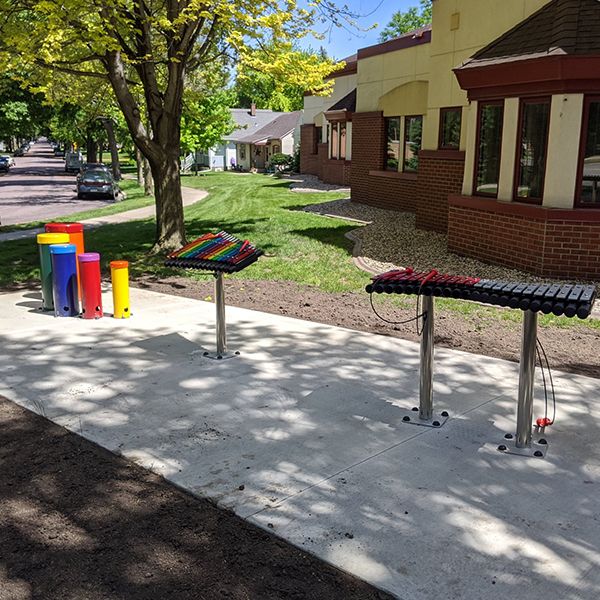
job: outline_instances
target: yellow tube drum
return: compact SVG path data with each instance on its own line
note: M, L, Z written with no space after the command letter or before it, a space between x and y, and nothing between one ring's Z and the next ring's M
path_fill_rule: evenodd
M129 265L128 261L120 260L110 261L113 300L113 313L114 318L129 318L131 315L129 293Z

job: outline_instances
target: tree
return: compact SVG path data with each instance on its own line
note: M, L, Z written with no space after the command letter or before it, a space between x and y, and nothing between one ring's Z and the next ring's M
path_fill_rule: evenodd
M420 0L420 7L411 7L404 12L399 10L393 14L390 21L380 34L379 38L381 42L396 38L406 33L425 26L431 23L432 19L432 0Z
M13 149L15 141L20 141L36 137L41 133L43 128L42 123L48 119L51 113L51 109L43 104L44 97L40 94L35 94L23 89L13 80L5 75L0 80L0 140L7 142L9 149Z
M350 17L348 9L337 10L330 0L315 0L312 10L299 9L296 0L140 0L0 0L0 62L32 77L48 78L50 73L59 72L89 78L91 86L108 79L134 142L149 162L154 180L157 222L155 250L176 248L184 243L185 237L179 168L181 124L186 76L196 70L209 71L214 61L226 54L232 55L240 65L246 63L255 69L306 87L316 93L327 93L331 86L323 79L336 68L333 62L294 53L291 41L308 33L317 18L329 18L332 23ZM275 39L274 55L261 57L252 52L265 41Z
M301 110L303 108L304 94L307 88L299 83L295 84L285 79L278 78L273 75L254 68L247 61L237 67L234 91L237 97L236 105L240 107L250 107L251 103L255 103L258 108L285 112ZM309 58L314 55L320 60L326 61L330 60L323 48L318 52L300 49L293 45L293 53ZM253 53L264 58L275 54L273 47L275 43L271 42L257 49Z

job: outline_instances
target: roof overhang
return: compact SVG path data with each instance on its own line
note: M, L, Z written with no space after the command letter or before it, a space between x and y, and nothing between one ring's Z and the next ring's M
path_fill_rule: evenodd
M600 91L600 55L554 55L553 56L508 58L491 61L471 61L460 67L453 69L460 87L467 91L469 100L479 100L532 95L570 93L587 93Z
M325 111L324 114L327 121L334 122L345 122L352 121L353 112L343 109L344 110Z

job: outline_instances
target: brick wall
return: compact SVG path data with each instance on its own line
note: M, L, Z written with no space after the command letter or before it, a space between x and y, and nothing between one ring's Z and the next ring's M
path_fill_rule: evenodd
M343 160L335 160L325 159L322 164L321 169L321 175L320 179L325 183L348 186L350 185L351 177L351 162Z
M473 197L452 196L449 200L448 247L453 252L488 262L525 270L544 277L600 280L600 212L592 209L571 210L549 209L536 206L501 202Z
M384 171L385 145L385 127L383 113L379 112L353 113L352 144L352 170L351 174L352 200L358 202L386 209L409 212L414 212L416 204L417 179L415 175L389 172Z
M301 125L300 156L300 169L301 173L317 175L319 174L319 155L314 153L316 142L317 131L315 126L313 124Z
M440 150L438 151L421 151L419 155L419 166L416 190L416 228L446 233L448 228L448 196L461 194L464 172L465 152Z

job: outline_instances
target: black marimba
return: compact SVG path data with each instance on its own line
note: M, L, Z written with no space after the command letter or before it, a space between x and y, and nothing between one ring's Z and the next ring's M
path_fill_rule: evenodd
M596 299L596 288L592 285L583 285L540 283L520 283L441 274L434 270L427 272L416 272L411 268L387 272L373 277L371 282L366 287L367 293L405 294L419 296L422 301L423 330L421 340L420 365L420 390L419 421L414 421L414 415L406 414L403 420L407 422L436 427L442 426L448 417L447 412L435 417L433 413L433 359L434 297L455 298L522 310L524 314L520 364L516 436L507 433L505 442L499 446L500 450L523 455L544 456L547 448L546 440L533 441L533 394L537 337L537 313L586 319L590 315Z
M216 332L216 343L217 349L215 354L204 352L205 356L218 359L231 358L240 352L228 353L227 349L223 274L238 272L257 261L264 252L246 240L241 240L226 232L221 231L216 234L206 233L179 249L169 254L164 264L169 267L189 269L204 270L212 272L215 278Z

